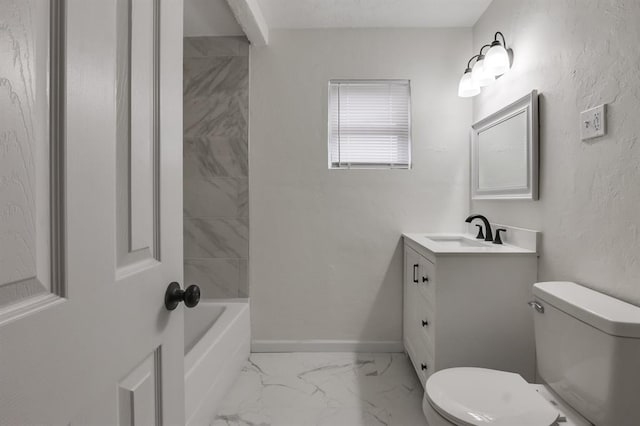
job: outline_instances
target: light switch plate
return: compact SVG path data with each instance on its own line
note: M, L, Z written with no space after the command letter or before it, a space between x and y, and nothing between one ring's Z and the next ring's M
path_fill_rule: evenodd
M581 140L587 140L605 135L606 131L606 103L582 112L580 117L581 133Z

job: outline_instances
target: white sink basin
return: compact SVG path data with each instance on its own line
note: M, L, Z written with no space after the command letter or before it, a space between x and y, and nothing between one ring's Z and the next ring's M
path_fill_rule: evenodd
M486 243L481 240L476 240L467 238L463 236L425 236L425 238L441 246L449 248L479 247L486 247Z

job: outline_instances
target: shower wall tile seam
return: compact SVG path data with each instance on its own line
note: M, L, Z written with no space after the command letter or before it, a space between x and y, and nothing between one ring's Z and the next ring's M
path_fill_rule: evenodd
M229 36L225 37L211 36L194 36L192 37L185 37L184 42L184 59L190 59L216 57L232 56L237 57L249 57L249 43L245 36Z
M243 216L236 215L222 216L190 216L184 215L185 219L234 219L243 218Z

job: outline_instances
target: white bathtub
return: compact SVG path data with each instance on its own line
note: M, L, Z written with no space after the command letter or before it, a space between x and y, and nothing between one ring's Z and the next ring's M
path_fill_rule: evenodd
M249 305L247 301L242 299L231 301L202 301L193 309L185 309L185 408L187 425L209 425L223 397L233 383L248 358L250 349L250 326Z

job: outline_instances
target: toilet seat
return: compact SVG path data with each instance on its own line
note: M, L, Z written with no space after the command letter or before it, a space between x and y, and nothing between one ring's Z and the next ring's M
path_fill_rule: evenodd
M526 426L552 425L558 419L558 412L518 374L481 368L459 367L439 371L430 376L425 385L425 398L435 411L448 421L459 426L511 426L515 425Z

